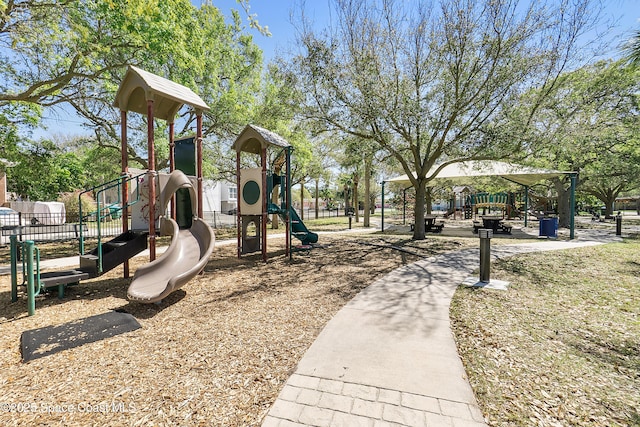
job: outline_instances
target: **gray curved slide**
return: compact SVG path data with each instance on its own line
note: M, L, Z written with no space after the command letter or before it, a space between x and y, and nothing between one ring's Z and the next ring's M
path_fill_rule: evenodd
M172 240L170 245L161 257L137 269L128 290L128 296L130 300L146 303L153 303L161 301L168 295L181 287L203 270L214 248L215 236L211 227L200 218L194 217L190 228L181 230L176 222L172 218L160 217L160 235L172 235ZM189 188L192 196L192 204L194 204L195 192L188 178L181 171L173 171L161 195L161 201L166 204L174 192L181 188Z

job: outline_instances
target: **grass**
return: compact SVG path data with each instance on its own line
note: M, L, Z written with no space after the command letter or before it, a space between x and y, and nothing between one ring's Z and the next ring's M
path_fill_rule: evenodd
M634 239L620 243L574 250L523 255L495 262L491 278L510 281L511 285L507 292L459 288L452 302L451 318L459 350L475 393L491 426L523 426L530 425L553 426L621 426L640 425L640 265L640 241Z

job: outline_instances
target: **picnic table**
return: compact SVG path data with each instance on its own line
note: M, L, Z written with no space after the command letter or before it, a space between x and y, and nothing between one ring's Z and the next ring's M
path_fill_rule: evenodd
M425 232L432 232L437 233L441 232L444 227L444 220L438 220L436 215L428 214L424 216L425 228ZM414 231L414 224L411 224L411 230Z
M499 215L481 215L482 223L479 221L474 221L474 228L473 232L477 233L479 228L489 229L493 230L494 234L499 233L511 234L511 231L513 226L509 223L505 222L503 217Z

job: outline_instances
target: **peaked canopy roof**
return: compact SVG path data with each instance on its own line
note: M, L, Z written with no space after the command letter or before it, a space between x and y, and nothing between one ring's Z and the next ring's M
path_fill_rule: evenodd
M451 180L457 182L468 182L470 177L498 176L525 186L530 186L542 180L573 173L571 172L543 169L497 161L464 161L466 162L453 163L446 166L440 171L434 179L439 180ZM412 183L407 175L403 175L387 180L387 182L394 182L404 184ZM439 165L435 165L429 172L428 176L432 175Z
M200 97L187 87L133 66L129 66L116 95L114 106L122 111L131 111L147 115L147 100L154 100L154 117L172 122L179 109L186 104L199 111L209 111L209 107Z
M256 154L260 154L262 149L268 146L275 146L283 148L290 147L290 144L281 136L273 132L255 125L248 124L243 130L236 139L232 146L237 152L247 152Z

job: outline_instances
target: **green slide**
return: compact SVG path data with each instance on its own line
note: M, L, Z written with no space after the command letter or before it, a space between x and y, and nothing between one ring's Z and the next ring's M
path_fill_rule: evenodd
M318 234L310 231L305 225L298 215L294 208L290 208L291 224L291 235L300 240L303 245L307 245L318 242ZM269 213L278 213L282 220L286 222L285 210L278 208L278 206L274 204L269 204Z

